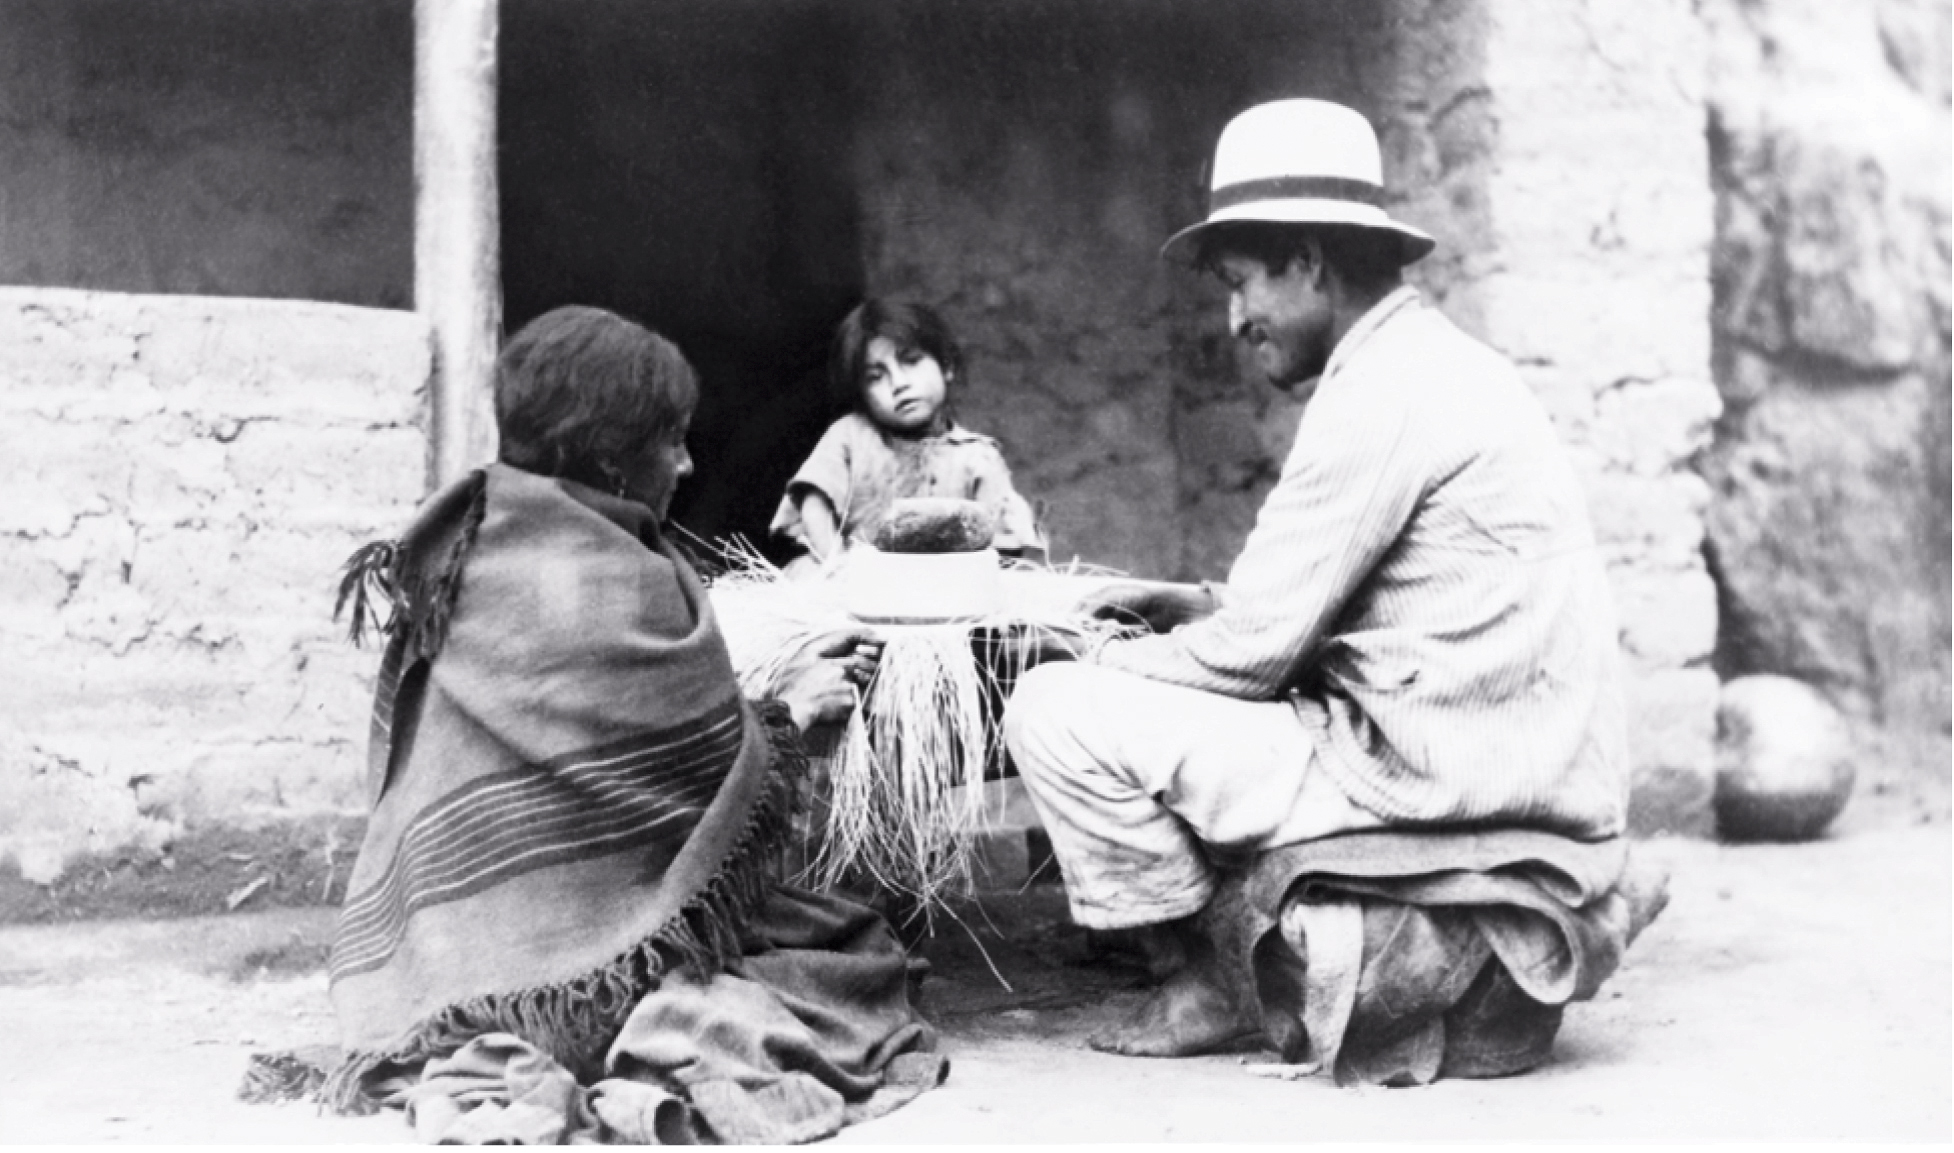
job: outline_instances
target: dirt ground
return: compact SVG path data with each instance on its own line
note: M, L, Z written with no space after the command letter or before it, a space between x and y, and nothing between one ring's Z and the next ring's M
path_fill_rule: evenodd
M967 934L952 927L931 944L923 1008L939 1024L954 1064L948 1084L895 1114L841 1134L847 1143L1151 1141L1954 1140L1954 849L1945 812L1857 801L1828 839L1807 845L1730 846L1662 838L1640 846L1672 866L1672 902L1596 1000L1570 1009L1552 1064L1523 1077L1401 1090L1338 1089L1322 1078L1283 1083L1250 1076L1240 1053L1173 1062L1118 1058L1087 1050L1082 1035L1140 998L1136 976L1079 964L1085 948L1053 885L986 899L978 936L1012 990L1000 986ZM307 909L181 920L109 921L0 928L0 1142L404 1142L412 1137L398 1117L327 1118L308 1105L248 1105L233 1099L248 1053L332 1040L322 967L332 912Z

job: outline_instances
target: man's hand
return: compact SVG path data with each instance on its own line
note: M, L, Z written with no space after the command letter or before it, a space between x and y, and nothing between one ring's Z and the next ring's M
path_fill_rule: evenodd
M883 643L871 631L856 629L831 632L808 642L779 672L773 684L774 695L788 706L797 727L804 731L817 724L845 719L856 705L860 689L868 683L879 664Z
M994 675L1000 670L1014 666L1026 670L1048 662L1078 660L1089 645L1089 639L1073 631L1013 622L1000 629L985 628L977 630L972 634L973 649L980 663L991 669Z
M1155 632L1166 632L1177 626L1211 615L1218 607L1210 593L1202 586L1168 582L1123 582L1106 586L1083 599L1077 607L1097 618L1132 623L1144 623Z

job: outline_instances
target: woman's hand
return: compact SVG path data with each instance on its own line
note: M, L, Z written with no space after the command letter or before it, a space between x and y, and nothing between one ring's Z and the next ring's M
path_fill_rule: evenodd
M1218 606L1209 591L1203 586L1166 582L1120 582L1103 587L1081 601L1078 609L1098 618L1130 623L1143 622L1156 633L1164 633L1179 625L1212 615Z
M796 727L805 732L814 725L845 719L856 705L860 689L868 683L880 661L883 642L868 630L839 630L811 640L783 667L774 682L773 694L790 708Z

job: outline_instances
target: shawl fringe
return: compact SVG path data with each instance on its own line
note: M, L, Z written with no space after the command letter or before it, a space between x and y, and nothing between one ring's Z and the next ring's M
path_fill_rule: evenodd
M510 1032L550 1053L582 1080L588 1078L639 1001L658 988L665 973L681 969L703 976L720 971L743 953L742 926L760 909L773 889L779 854L789 838L807 767L806 753L786 705L769 699L755 704L771 747L770 776L728 858L710 882L661 927L601 967L557 984L471 998L433 1012L398 1046L388 1051L350 1051L319 1087L317 1100L341 1114L362 1115L378 1111L384 1103L365 1090L368 1076L389 1065L410 1069L458 1050L473 1038L492 1032Z
M383 635L391 634L399 611L393 575L398 558L399 544L398 540L377 540L360 547L348 559L342 568L343 575L333 609L335 623L350 601L352 608L347 638L355 647L363 645L366 633L370 629ZM387 604L387 616L383 621L374 603L377 599Z
M345 562L333 614L335 622L350 603L349 641L360 646L369 628L390 639L404 630L409 653L430 660L441 648L460 587L464 563L487 511L486 473L477 469L451 491L440 494L402 539L373 541L357 549ZM374 602L383 600L387 607L384 622ZM460 502L459 516L450 524L453 503ZM443 549L441 537L451 530L452 536Z

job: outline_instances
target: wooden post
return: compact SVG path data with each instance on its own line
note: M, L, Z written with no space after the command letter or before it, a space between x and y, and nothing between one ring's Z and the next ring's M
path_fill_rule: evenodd
M496 448L492 401L493 366L501 343L502 307L496 137L498 0L416 0L415 109L415 304L431 328L433 369L431 393L431 480L438 487L493 459Z

